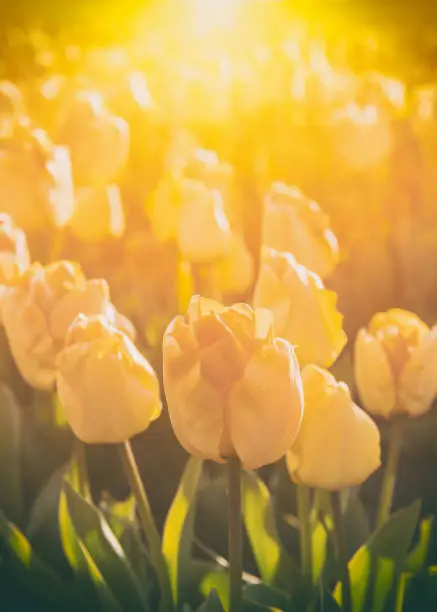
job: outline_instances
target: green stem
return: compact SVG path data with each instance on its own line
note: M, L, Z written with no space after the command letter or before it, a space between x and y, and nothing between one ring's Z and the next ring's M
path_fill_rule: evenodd
M75 463L77 480L77 488L80 495L85 499L89 501L91 498L87 466L85 445L82 441L75 437L74 442L73 455Z
M403 433L402 424L398 419L394 419L390 424L389 438L388 443L388 455L385 467L381 488L377 518L377 528L381 527L388 519L390 514L396 482L396 476L400 453L402 445L402 437Z
M242 576L243 572L242 567L242 512L241 489L241 464L239 458L235 457L228 460L228 480L229 492L228 496L229 510L229 553L230 577L229 612L242 612Z
M351 587L348 566L348 553L346 535L341 507L340 494L337 490L331 493L331 500L334 524L334 532L337 556L341 572L342 594L342 612L352 612L352 604Z
M169 575L167 566L162 552L161 541L140 475L130 442L127 441L119 445L120 454L128 481L137 503L138 512L143 530L147 539L152 562L156 570L161 592L161 601L160 610L163 612L171 612L173 609L173 605Z
M297 485L297 496L298 514L300 529L300 543L302 575L310 581L312 581L312 553L311 530L310 518L311 508L311 504L310 489L304 485Z

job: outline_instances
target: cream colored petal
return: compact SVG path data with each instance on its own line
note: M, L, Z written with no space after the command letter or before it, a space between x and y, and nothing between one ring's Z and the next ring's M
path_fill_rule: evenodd
M164 388L170 417L175 434L182 446L191 454L218 461L222 460L220 453L220 444L224 429L224 406L223 402L210 384L201 377L199 357L195 341L186 337L181 345L178 340L188 329L183 332L183 321L178 317L165 333L163 342Z
M56 354L44 315L38 307L29 301L26 293L17 288L4 296L2 307L3 322L12 354L19 370L24 379L32 386L42 389L52 389L55 377L54 361Z
M159 394L159 382L150 366L146 369L139 369L137 365L127 361L122 351L116 353L108 352L105 344L101 349L102 341L96 341L88 344L75 345L63 350L58 359L58 372L57 379L59 396L68 420L75 434L86 443L118 443L126 440L146 429L152 420L158 417L161 409Z
M287 455L287 465L293 479L308 486L331 490L335 490L358 485L365 481L380 465L380 438L378 429L370 417L352 402L349 390L345 384L338 384L332 375L314 366L307 366L302 373L304 387L305 409L302 424L295 443Z
M232 234L231 251L224 259L216 264L219 282L222 292L227 293L235 293L240 294L247 290L253 282L254 276L254 264L253 259L241 236L233 232Z
M50 314L49 319L50 330L53 337L56 341L63 342L67 333L68 329L78 314L91 315L106 314L109 303L109 287L106 281L102 279L87 281L85 290L74 288L55 304Z
M437 394L437 325L424 336L415 350L411 358L407 363L401 375L399 391L399 403L402 410L411 416L417 416L426 412L431 406L433 401Z
M261 308L270 310L274 314L275 332L280 336L282 336L287 326L288 317L290 310L293 297L283 279L279 278L266 259L261 265L260 273L255 288L253 300L254 308Z
M205 192L182 202L180 213L178 232L178 244L183 256L187 261L196 262L208 262L224 257L231 252L232 244L232 233L226 216L224 212L220 194L207 190Z
M295 440L302 419L303 403L299 369L292 347L284 341L276 340L273 346L266 346L255 353L248 365L242 379L235 383L230 393L226 417L233 445L245 468L254 469L274 462L282 457Z
M397 408L396 388L394 379L386 353L377 340L363 329L357 335L354 351L354 365L355 377L361 401L368 412L387 418L391 416Z
M108 186L86 187L78 190L76 197L76 205L74 215L69 225L73 234L81 240L89 242L101 242L113 238L118 238L123 235L125 227L125 221L121 196L120 191L117 185L110 185Z

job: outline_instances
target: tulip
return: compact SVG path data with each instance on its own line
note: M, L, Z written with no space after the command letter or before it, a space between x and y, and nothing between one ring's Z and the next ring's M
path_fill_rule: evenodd
M90 444L121 443L146 429L160 415L161 407L159 382L154 370L128 337L109 323L105 317L79 315L69 328L64 347L57 357L57 387L61 404L71 427L76 436L82 441Z
M72 233L79 239L86 242L101 242L113 238L119 238L123 235L125 227L125 221L122 201L120 191L117 185L109 185L107 186L85 187L78 190L76 198L76 207L75 212L69 224Z
M330 373L315 366L308 366L303 369L302 375L305 404L305 409L302 424L296 440L287 455L287 466L292 479L297 483L333 491L362 484L380 465L380 437L378 428L371 418L352 401L349 389L345 383L338 383Z
M70 148L75 180L78 185L98 185L107 184L117 179L127 162L129 151L129 130L128 125L122 118L114 116L107 111L99 94L90 92L79 92L67 107L59 119L56 134L56 140Z
M171 421L176 435L184 448L193 455L221 462L232 457L238 457L246 469L254 469L278 460L292 444L299 429L303 408L302 390L299 367L292 347L287 341L273 337L271 312L259 310L253 311L246 303L227 308L212 300L194 295L190 303L187 320L181 316L176 317L166 330L163 341L164 385Z
M299 263L305 266L323 278L333 271L339 260L339 249L337 240L329 225L329 220L316 203L310 200L299 190L281 183L275 183L266 197L263 236L263 243L267 246L280 251L291 252Z
M222 199L219 192L207 188L201 183L189 180L180 181L167 177L164 182L160 185L151 202L149 216L154 233L162 241L176 240L183 259L192 263L206 263L223 257L230 253L232 246L232 235L228 220L224 212Z
M0 212L0 285L7 286L13 286L30 265L30 257L25 234L14 222L10 216Z
M0 84L0 134L2 137L10 135L13 130L13 126L16 120L23 116L25 113L25 106L22 94L18 87L9 81L2 81Z
M11 215L16 223L26 231L47 230L47 227L63 227L70 219L74 210L73 186L69 152L63 147L54 146L42 130L32 130L24 124L17 133L3 144L0 154L0 210Z
M437 366L437 325L431 329L413 313L399 309L393 309L386 312L376 314L372 319L367 329L361 329L357 336L355 347L355 376L360 396L364 406L370 413L389 419L397 414L405 414L412 417L425 413L430 407L437 393L437 380L435 374Z
M299 264L291 254L263 248L259 277L255 288L254 303L255 308L266 308L274 313L275 323L275 330L279 336L294 344L300 365L314 364L324 367L332 365L346 344L347 338L342 326L342 316L336 308L337 297L335 293L326 289L318 276Z
M254 263L253 258L246 245L243 237L233 231L232 235L231 250L229 254L223 259L217 263L217 280L219 289L223 293L231 293L240 294L246 291L251 285L254 279Z
M105 280L87 280L78 264L66 261L59 261L44 267L39 264L34 264L27 270L18 283L4 297L2 301L3 322L12 354L23 377L30 385L43 390L52 389L55 381L55 360L64 343L68 328L78 314L100 314L116 316L109 299L109 288Z

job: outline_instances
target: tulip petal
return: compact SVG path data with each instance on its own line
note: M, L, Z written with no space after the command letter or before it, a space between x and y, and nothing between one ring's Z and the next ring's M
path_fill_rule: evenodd
M437 326L434 326L430 332L424 336L415 350L411 358L407 363L401 375L399 393L399 403L403 410L411 416L417 416L426 412L430 407L437 394Z
M272 346L264 346L254 354L247 366L243 378L236 382L230 393L226 418L232 442L237 453L246 469L255 469L280 459L295 440L301 422L303 407L302 392L298 365L292 347L285 341L276 339Z
M85 289L75 287L56 303L54 305L49 316L49 321L50 331L55 340L63 341L66 335L68 328L74 320L78 314L91 315L106 314L109 304L109 287L106 281L100 279L98 280L91 280L86 283Z
M305 410L301 428L295 443L287 454L287 466L294 481L307 485L330 490L336 490L360 484L380 466L380 438L378 428L370 417L352 402L348 387L342 383L338 383L330 373L314 366L307 366L302 372L305 400Z
M224 429L224 405L220 397L209 382L201 377L201 366L196 343L189 333L189 329L181 317L177 317L169 327L164 336L163 346L164 378L165 391L171 422L176 435L182 445L191 454L221 462L220 445Z
M397 400L395 383L391 368L386 353L378 341L364 329L363 329L358 332L355 345L355 376L358 389L362 403L368 412L387 418L391 416L396 409Z

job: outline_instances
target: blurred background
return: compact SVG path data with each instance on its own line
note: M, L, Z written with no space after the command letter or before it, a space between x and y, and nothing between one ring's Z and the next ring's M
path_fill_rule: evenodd
M221 190L232 224L241 234L256 266L259 254L264 194L275 180L294 185L317 202L329 216L341 248L341 263L325 283L337 292L351 346L357 330L376 312L395 306L413 310L431 325L437 323L437 58L436 3L365 0L312 1L240 0L71 1L54 3L47 0L0 0L0 210L12 214L28 234L33 260L50 261L54 256L79 260L88 276L108 279L115 306L135 323L140 343L159 371L161 331L179 309L177 253L173 244L159 239L150 220L151 205L175 169ZM396 504L403 505L420 496L425 498L424 512L436 511L437 415L434 411L409 425ZM162 518L175 490L185 455L173 438L166 419L160 419L135 444L153 506ZM35 185L46 185L44 154L59 144L70 149L76 199L81 197L84 216L62 227L48 217L35 193ZM108 488L120 496L127 490L115 471L116 459L110 448L92 449L92 473L98 490ZM350 346L333 369L353 387ZM18 147L30 155L12 169L1 162L1 155ZM36 401L20 380L15 389L24 405ZM228 291L227 300L248 299L252 288ZM371 479L363 494L371 507L376 481ZM42 438L41 448L32 452L40 462L50 442ZM115 132L102 138L98 123L114 126ZM36 491L39 485L30 474L28 486ZM102 233L90 231L104 218ZM57 441L61 463L63 441Z

